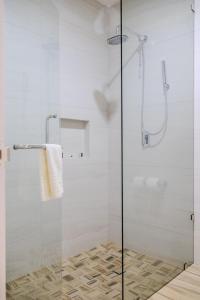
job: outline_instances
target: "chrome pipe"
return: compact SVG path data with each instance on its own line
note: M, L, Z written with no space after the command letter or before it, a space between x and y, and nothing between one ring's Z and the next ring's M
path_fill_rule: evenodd
M123 69L127 68L126 67L136 54L141 52L142 49L146 40L142 40L139 44L137 48L134 51L129 57L123 65L122 68L122 70L120 69L119 69L109 82L105 85L104 89L110 88L110 87L117 78L120 75Z

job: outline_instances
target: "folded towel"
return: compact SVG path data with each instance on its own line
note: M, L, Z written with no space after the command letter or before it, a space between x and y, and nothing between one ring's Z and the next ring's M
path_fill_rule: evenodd
M62 197L63 193L63 174L62 149L60 145L50 144L46 144L46 150L42 149L40 152L40 164L41 182L42 196L42 200L45 201Z

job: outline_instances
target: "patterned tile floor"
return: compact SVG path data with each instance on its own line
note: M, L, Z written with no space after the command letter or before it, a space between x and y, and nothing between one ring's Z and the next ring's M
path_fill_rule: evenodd
M105 245L101 245L81 254L70 258L62 264L62 269L58 266L45 267L35 272L26 275L11 282L7 283L7 300L14 300L68 300L121 300L121 277L120 273L121 269L121 249L112 243L108 243ZM138 253L132 250L125 250L125 300L141 300L148 299L154 293L179 274L182 270L181 268L167 263L163 261Z

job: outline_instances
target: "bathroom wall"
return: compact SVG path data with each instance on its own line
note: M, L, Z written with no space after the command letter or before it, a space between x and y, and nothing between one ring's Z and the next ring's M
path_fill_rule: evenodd
M6 68L5 72L6 90L6 144L11 148L11 159L6 168L6 202L7 276L8 281L46 265L54 263L59 263L61 256L61 199L45 203L41 201L39 166L39 150L22 150L16 151L12 150L14 144L38 144L45 143L45 120L47 115L52 112L59 112L59 14L52 1L47 0L41 1L17 1L7 0L5 4L5 33L6 53L5 62Z
M6 116L7 120L6 129L7 144L12 148L12 144L27 143L45 143L45 117L51 113L57 113L62 120L62 124L75 124L75 128L59 128L58 118L50 121L50 143L61 143L64 151L64 196L62 200L57 200L46 203L41 202L38 157L38 151L11 151L11 162L7 168L7 281L44 266L61 260L61 245L63 258L82 252L108 240L109 174L109 157L108 153L109 133L109 110L108 105L101 96L101 92L108 78L108 49L106 41L105 28L109 25L107 12L102 5L93 0L41 1L24 1L16 2L7 0L6 5L6 45L7 49L6 66ZM85 152L82 158L78 149L80 137L85 140ZM78 131L77 124L86 124L82 132Z
M108 170L108 124L107 108L106 104L99 94L107 80L108 72L108 53L104 30L107 21L103 6L94 1L75 0L68 0L66 1L59 1L58 6L60 21L60 96L61 102L60 111L60 115L62 119L74 120L75 127L79 120L87 122L86 135L87 151L83 153L83 157L79 157L80 152L76 146L73 151L71 143L78 144L78 140L74 141L78 134L77 129L73 129L61 128L61 141L64 151L64 194L62 206L63 236L63 257L67 257L71 255L75 255L108 240Z
M193 260L193 224L190 219L190 215L193 211L193 103L194 99L193 90L193 14L190 9L191 1L153 1L133 1L123 0L123 32L129 36L128 42L123 44L123 64L137 47L138 41L127 28L148 35L148 42L145 47L146 63L145 110L145 126L150 130L156 130L162 122L164 113L162 86L161 60L166 59L167 73L170 90L168 95L169 111L168 129L165 138L158 147L143 150L141 146L140 124L141 110L141 80L139 76L139 58L137 54L123 70L123 87L124 165L124 235L125 247L133 249L159 257L183 262ZM110 239L120 243L121 215L120 170L120 92L117 83L111 87L110 93L118 104L114 117L110 120L110 135L109 160L111 165L110 180L110 195L109 228ZM166 187L160 190L152 188L146 189L139 187L134 183L138 177L149 178L157 178L166 183ZM111 47L109 51L111 56L109 70L114 73L120 62L119 48ZM119 18L114 17L111 21L111 29L119 22ZM152 139L153 144L157 139ZM115 5L116 10L120 9Z
M125 246L131 248L157 256L182 261L193 261L193 224L190 219L190 215L193 211L193 111L194 105L193 84L194 80L193 75L194 70L193 55L193 14L190 8L191 1L169 1L165 2L156 0L148 1L128 1L124 1L123 12L124 28L128 27L138 32L148 35L148 41L145 46L146 70L145 103L145 128L151 131L157 130L162 122L164 114L164 102L162 86L161 60L166 60L167 76L170 87L168 94L168 105L169 111L168 128L165 136L159 146L149 149L142 149L141 144L140 124L141 108L141 80L138 75L138 56L135 57L123 71L124 83L123 88L124 100L124 213ZM159 189L152 187L141 187L135 182L138 177L148 178L156 177L166 183L166 187ZM130 37L130 41L123 46L124 62L137 46L137 39ZM156 143L157 139L152 137L151 143Z

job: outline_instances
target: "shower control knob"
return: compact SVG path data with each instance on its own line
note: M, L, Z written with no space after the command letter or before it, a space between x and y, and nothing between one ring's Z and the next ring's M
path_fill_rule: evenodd
M146 131L144 131L142 135L142 142L144 147L147 146L149 146L150 140L150 134Z

